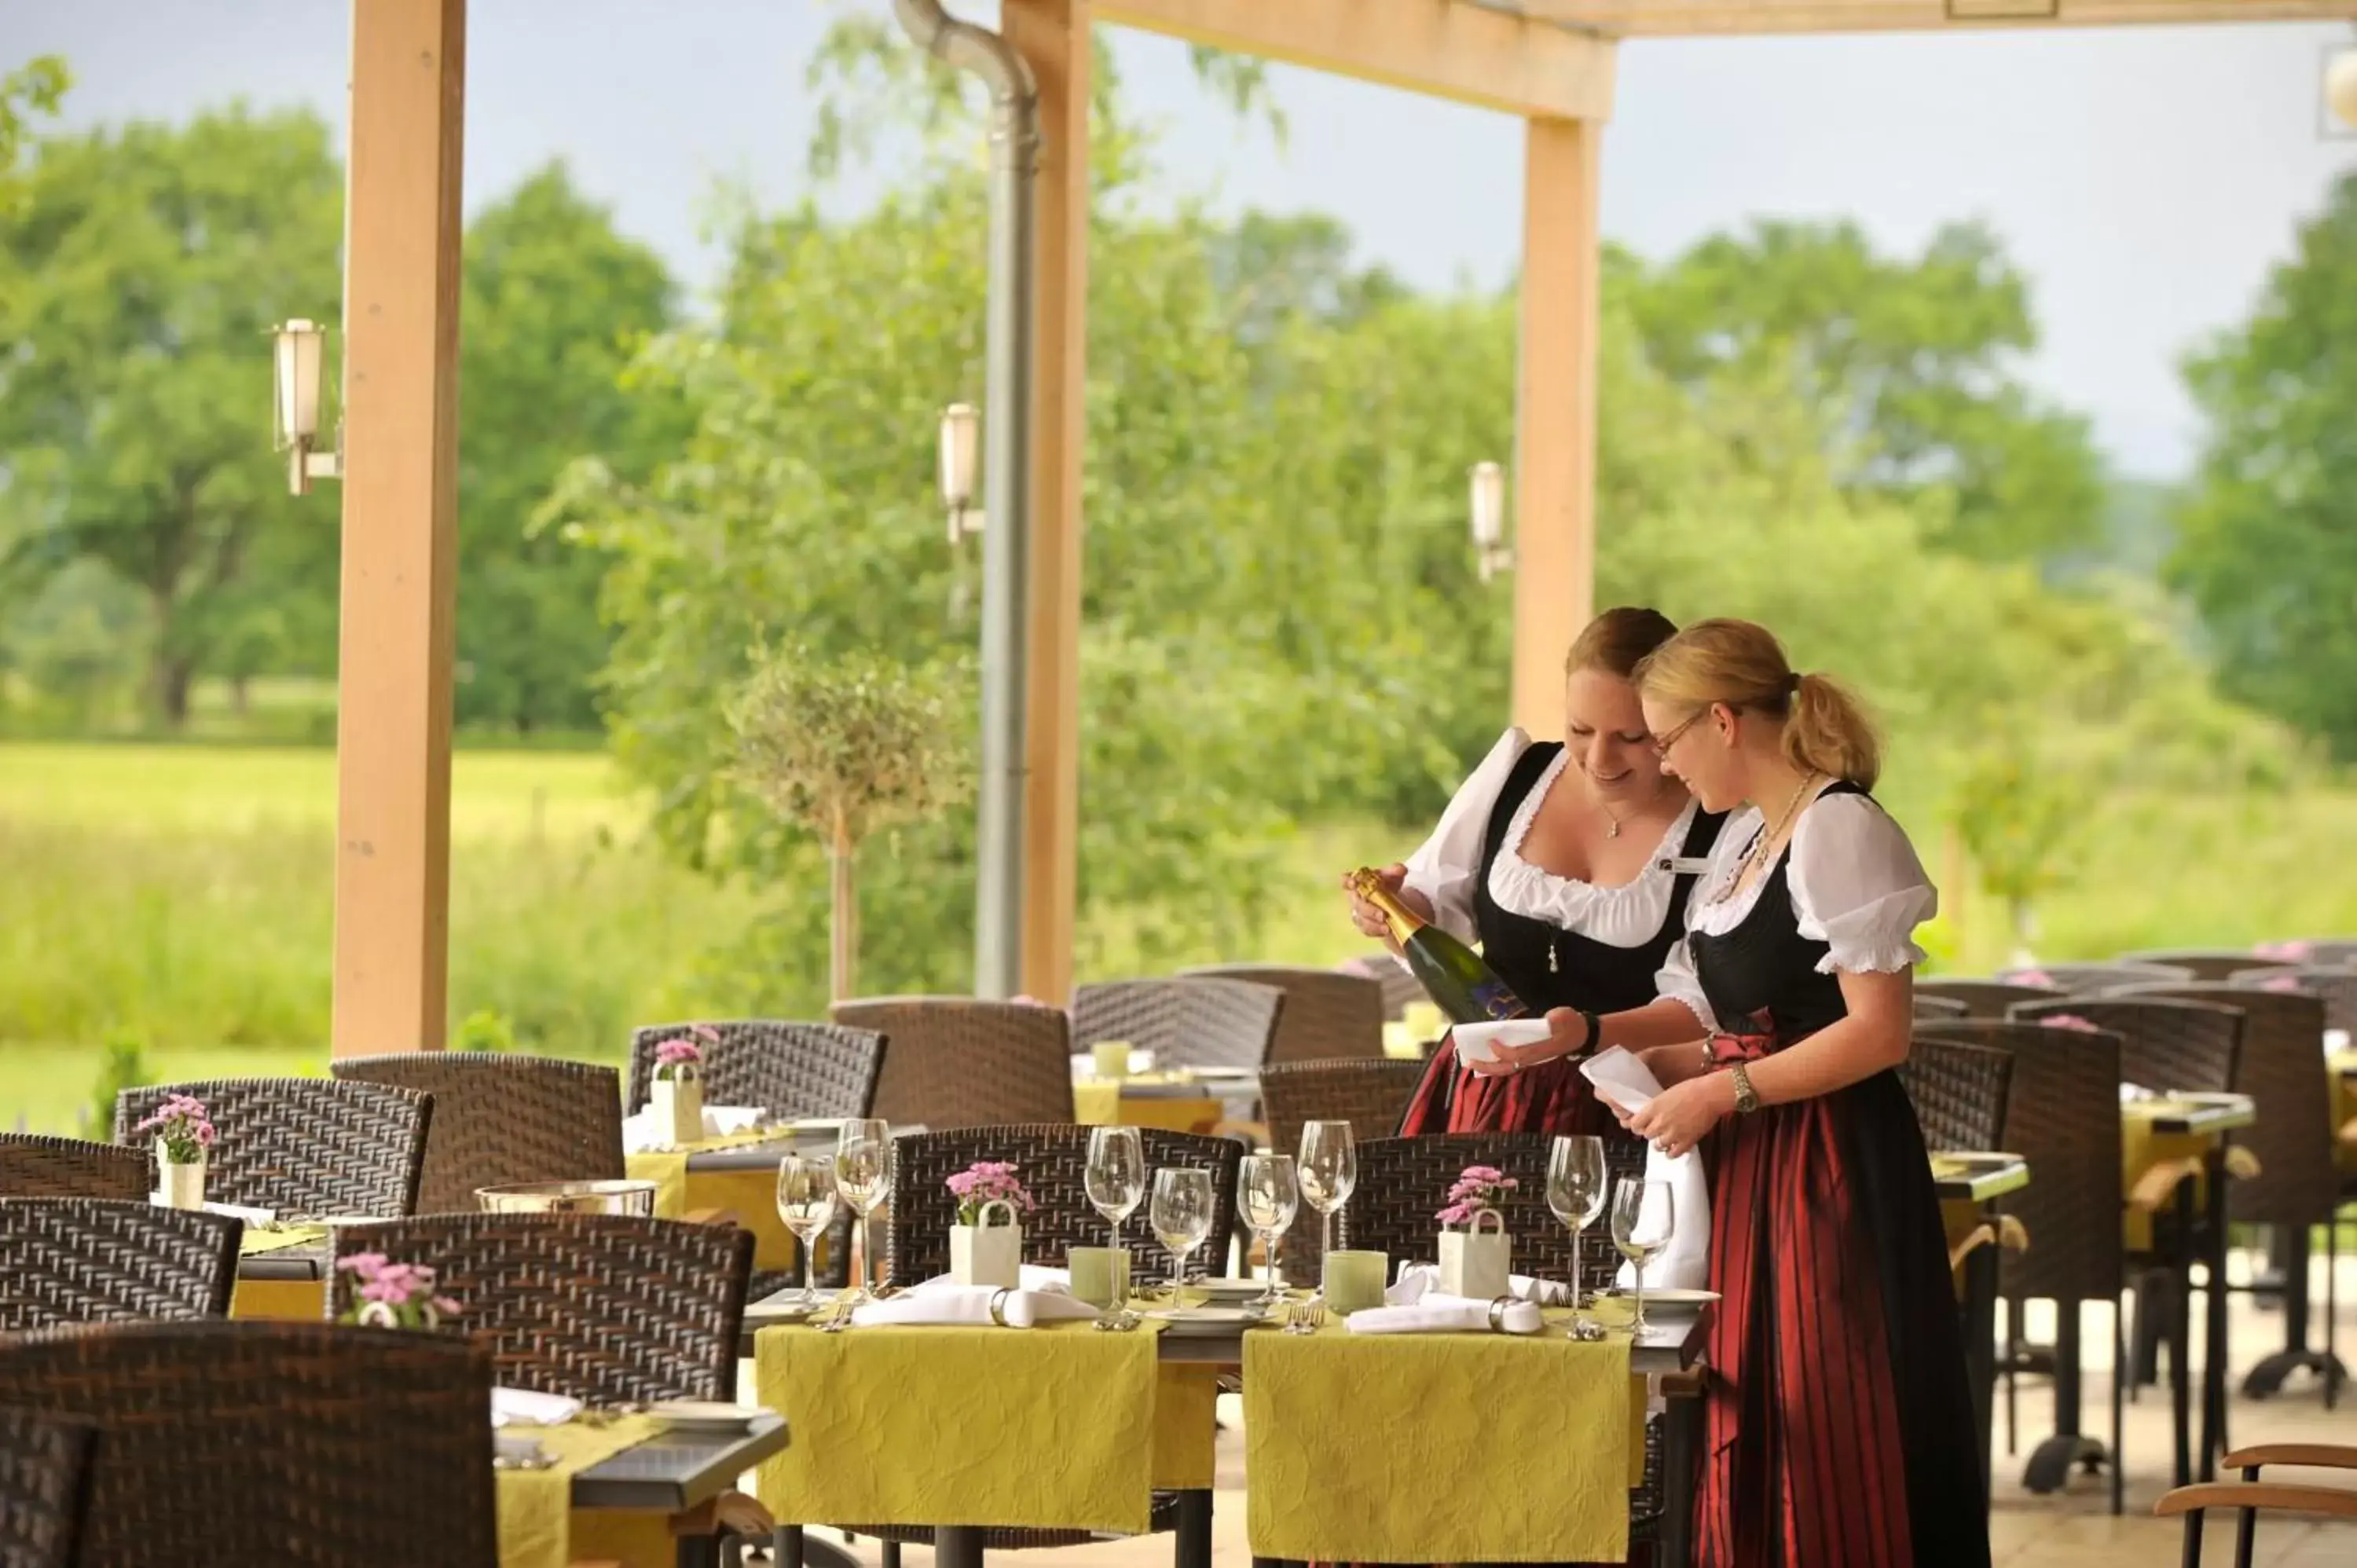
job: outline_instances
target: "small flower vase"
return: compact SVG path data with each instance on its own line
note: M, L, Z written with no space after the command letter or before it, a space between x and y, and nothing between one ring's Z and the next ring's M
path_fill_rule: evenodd
M1502 1214L1492 1208L1479 1211L1465 1230L1442 1230L1438 1240L1439 1291L1444 1294L1490 1302L1510 1294L1511 1240L1504 1229Z
M999 1199L983 1205L975 1225L958 1224L950 1229L952 1280L960 1284L1014 1289L1020 1285L1021 1231L1012 1205ZM990 1223L994 1208L1004 1212L1004 1223Z
M159 1141L156 1146L159 1176L158 1192L162 1205L176 1209L198 1210L203 1208L206 1163L202 1155L191 1161L178 1161L172 1158L164 1144Z
M685 1145L702 1141L705 1135L703 1113L703 1095L700 1079L676 1070L672 1078L658 1078L651 1086L651 1106L657 1129L665 1133L672 1145Z

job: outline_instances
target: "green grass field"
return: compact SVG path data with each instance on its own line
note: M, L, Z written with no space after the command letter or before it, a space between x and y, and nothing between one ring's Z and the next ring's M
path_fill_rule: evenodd
M328 750L184 745L0 744L0 1125L69 1132L90 1097L103 1040L120 1032L143 1042L156 1078L317 1068L326 1058L331 953L334 757ZM760 914L762 898L742 886L719 887L667 862L644 839L645 803L623 792L602 755L464 751L453 764L452 1017L495 1012L529 1047L569 1056L618 1057L633 1022L735 1012L745 1003L712 959ZM2068 885L2041 903L2039 953L2059 959L2175 944L2243 944L2276 936L2357 931L2357 885L2336 869L2357 862L2357 791L2222 799L2125 795L2091 808ZM1309 827L1268 861L1277 908L1254 951L1138 955L1107 944L1132 973L1225 957L1328 963L1360 950L1332 885L1349 864L1404 854L1411 838L1364 822ZM2010 942L1993 902L1958 895L1937 821L1908 812L1948 910L1927 939L1951 971L1977 973L2006 961ZM823 890L779 888L770 897L820 896Z

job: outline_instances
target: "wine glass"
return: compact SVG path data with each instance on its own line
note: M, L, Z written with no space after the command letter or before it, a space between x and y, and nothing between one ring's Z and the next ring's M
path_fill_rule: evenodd
M1164 1167L1156 1171L1149 1210L1149 1222L1158 1240L1171 1252L1173 1261L1172 1305L1183 1305L1182 1290L1188 1257L1211 1233L1217 1211L1210 1171L1195 1168Z
M816 1304L815 1257L818 1241L834 1218L838 1199L834 1170L831 1159L797 1153L787 1154L779 1164L775 1199L780 1220L797 1240L804 1256L803 1284L798 1302L806 1309Z
M875 1211L890 1198L893 1184L893 1162L888 1123L881 1119L850 1119L842 1123L834 1157L835 1181L840 1197L857 1217L855 1233L856 1273L854 1305L876 1299L869 1284L872 1270L870 1220Z
M1647 1328L1643 1307L1643 1272L1646 1264L1666 1249L1674 1230L1674 1204L1673 1192L1667 1182L1632 1177L1620 1177L1612 1194L1610 1225L1616 1248L1633 1265L1635 1281L1633 1330L1641 1337Z
M1122 1247L1120 1227L1145 1200L1146 1177L1144 1153L1138 1129L1128 1126L1099 1126L1091 1131L1084 1173L1084 1190L1091 1204L1112 1228L1111 1245L1115 1249Z
M1297 1166L1297 1183L1302 1196L1318 1211L1321 1220L1321 1258L1332 1250L1332 1219L1351 1196L1357 1178L1357 1156L1351 1123L1345 1121L1310 1121L1304 1124Z
M1268 1274L1267 1287L1258 1300L1265 1306L1275 1302L1280 1292L1277 1253L1278 1238L1288 1230L1297 1213L1299 1192L1294 1159L1290 1155L1256 1154L1244 1157L1241 1164L1237 1200L1239 1216L1262 1243Z
M1556 1136L1552 1144L1546 1180L1547 1203L1554 1215L1572 1230L1574 1239L1571 1291L1574 1336L1577 1333L1581 1305L1580 1258L1585 1230L1603 1210L1609 1187L1602 1140L1593 1135Z

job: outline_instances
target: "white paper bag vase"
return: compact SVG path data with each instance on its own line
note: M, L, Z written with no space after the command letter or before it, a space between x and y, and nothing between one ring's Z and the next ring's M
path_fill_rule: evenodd
M656 1079L651 1087L651 1106L657 1132L675 1146L701 1142L705 1136L702 1086L699 1078Z
M1511 1241L1504 1230L1502 1215L1492 1209L1478 1213L1468 1230L1442 1230L1438 1239L1438 1288L1443 1294L1487 1301L1511 1294Z
M960 1284L1014 1289L1020 1286L1021 1230L1014 1221L1012 1205L996 1201L983 1206L981 1225L953 1225L950 1233L952 1278ZM993 1208L1005 1211L1005 1223L989 1224Z
M172 1160L160 1143L156 1146L159 1176L158 1194L163 1206L178 1209L197 1210L203 1208L207 1162L201 1157L188 1163Z

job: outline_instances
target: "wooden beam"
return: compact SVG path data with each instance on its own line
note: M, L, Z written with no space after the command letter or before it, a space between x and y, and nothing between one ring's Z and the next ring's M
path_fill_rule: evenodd
M1533 119L1526 125L1515 470L1514 615L1512 720L1537 737L1559 737L1563 720L1563 662L1571 641L1592 614L1598 380L1597 362L1601 259L1598 199L1602 124L1592 122Z
M1807 34L1951 28L1967 29L2314 21L2357 17L2357 0L1514 0L1522 13L1530 17L1617 38L1770 34Z
M450 736L455 626L457 353L461 231L461 163L467 5L464 0L353 0L346 239L341 588L339 685L339 789L332 1050L338 1056L441 1047L446 1036Z
M1068 1001L1073 982L1079 809L1080 657L1089 198L1090 0L1005 0L1001 27L1034 71L1039 94L1041 145L1037 182L1034 313L1037 338L1031 401L1033 530L1029 557L1029 661L1027 684L1023 983L1025 993L1059 1004Z
M1601 120L1610 117L1614 77L1613 48L1600 38L1483 6L1437 0L1095 0L1098 19L1512 113Z

